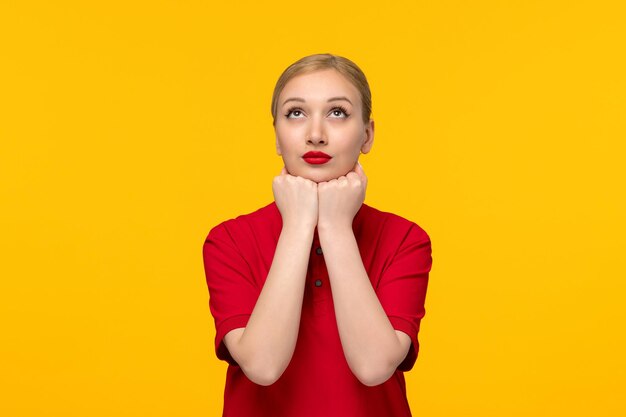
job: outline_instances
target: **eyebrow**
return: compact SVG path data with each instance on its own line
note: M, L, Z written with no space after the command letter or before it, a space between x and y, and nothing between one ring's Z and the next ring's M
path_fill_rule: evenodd
M328 99L327 102L338 101L344 100L352 104L352 103L347 97L343 96L339 96L337 97L333 97ZM304 102L306 101L302 98L298 97L293 97L284 101L282 105L284 106L287 102L292 101Z

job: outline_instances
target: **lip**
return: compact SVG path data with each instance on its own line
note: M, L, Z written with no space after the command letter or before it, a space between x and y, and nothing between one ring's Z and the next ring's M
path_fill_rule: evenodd
M324 164L328 162L332 157L322 152L316 151L310 151L306 153L301 157L305 160L304 161L310 164L315 165Z
M320 151L309 151L303 155L303 158L324 158L329 159L332 157Z

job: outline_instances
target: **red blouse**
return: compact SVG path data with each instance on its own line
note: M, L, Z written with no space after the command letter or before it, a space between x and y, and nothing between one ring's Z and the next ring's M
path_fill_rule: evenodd
M228 362L224 398L223 417L353 417L411 417L403 373L412 369L419 351L418 334L421 320L425 313L424 305L429 273L432 264L430 239L426 232L416 224L397 215L362 204L353 221L353 229L363 263L380 302L393 328L410 335L412 345L407 356L387 382L372 387L362 384L350 370L341 346L328 275L316 228L310 254L298 338L293 356L285 371L274 384L267 386L258 385L249 380L229 353L222 340L229 331L246 326L270 269L282 226L282 218L276 204L272 202L254 212L224 221L210 231L203 246L203 258L209 294L209 306L216 325L215 350L218 358Z

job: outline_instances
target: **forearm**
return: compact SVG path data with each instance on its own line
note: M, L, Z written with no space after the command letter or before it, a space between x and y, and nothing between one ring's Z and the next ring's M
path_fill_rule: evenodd
M376 295L363 264L354 234L350 226L326 228L318 226L318 230L330 281L336 318L340 337L346 359L353 373L362 381L374 381L382 375L392 375L395 359L401 347L399 339Z
M265 282L247 325L239 342L239 347L246 366L250 371L271 381L277 379L284 371L288 365L294 352L298 334L308 262L313 238L313 230L306 227L285 225L280 234L272 264Z

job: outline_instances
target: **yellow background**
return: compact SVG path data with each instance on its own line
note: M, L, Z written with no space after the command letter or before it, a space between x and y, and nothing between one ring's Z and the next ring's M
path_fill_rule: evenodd
M416 221L431 235L434 261L420 338L421 353L414 369L406 375L410 403L414 416L625 416L625 286L625 118L624 11L618 1L260 2L169 1L1 1L0 6L0 142L1 227L0 300L0 416L220 416L226 363L216 360L201 253L205 234L219 222L272 202L271 181L283 166L275 151L269 108L274 83L284 68L305 54L329 52L350 57L365 71L371 84L376 135L372 152L360 159L369 179L366 203Z

